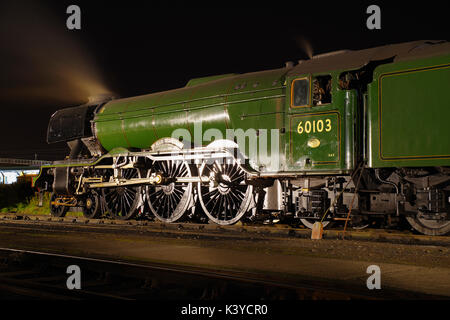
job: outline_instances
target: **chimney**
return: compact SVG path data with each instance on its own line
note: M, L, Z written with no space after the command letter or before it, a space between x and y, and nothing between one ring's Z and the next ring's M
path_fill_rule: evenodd
M294 67L294 62L290 61L289 61L285 63L285 67L289 69Z

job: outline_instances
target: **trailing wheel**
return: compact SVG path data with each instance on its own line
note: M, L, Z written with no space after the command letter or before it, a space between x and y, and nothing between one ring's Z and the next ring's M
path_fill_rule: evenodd
M411 216L406 217L407 222L417 231L424 234L433 236L438 235L445 235L450 233L450 220L435 220L427 219L423 218L420 211L415 217L409 217Z
M66 214L69 208L70 207L62 205L61 197L54 193L51 194L50 203L50 211L52 216L57 217L64 217Z
M176 178L191 177L191 171L189 165L184 161L178 161L169 160L165 161L156 161L152 163L151 167L147 172L147 179L155 174L161 176L163 180L161 184L149 185L145 187L146 200L151 211L158 220L168 223L174 222L180 219L189 207L192 202L193 196L193 188L192 183L176 182Z
M203 163L199 171L200 176L214 177L214 183L206 184L198 183L198 192L200 203L205 213L211 221L221 225L230 225L239 221L248 210L252 200L253 187L246 184L246 174L234 159L225 159L222 161L216 161L211 164Z
M140 201L140 197L141 187L133 185L105 188L102 189L102 196L105 202L106 208L114 218L122 220L128 220L134 218L136 215ZM121 179L127 180L140 177L139 171L135 168L130 168L126 169L120 169L120 175Z
M94 219L100 217L101 215L100 195L94 190L92 190L86 194L84 201L83 212L84 217L91 219Z

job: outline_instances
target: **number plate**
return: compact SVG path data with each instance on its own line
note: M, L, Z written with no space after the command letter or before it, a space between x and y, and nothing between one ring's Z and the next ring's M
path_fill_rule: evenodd
M331 112L327 113L315 113L296 115L291 118L291 126L290 149L291 159L294 164L298 166L305 166L336 165L340 160L340 118L338 112Z

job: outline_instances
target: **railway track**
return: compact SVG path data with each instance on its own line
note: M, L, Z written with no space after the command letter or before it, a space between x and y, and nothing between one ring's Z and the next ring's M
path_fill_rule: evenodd
M132 300L139 299L162 300L240 300L244 299L263 300L331 299L335 300L364 299L376 300L383 299L438 299L443 297L385 289L381 295L347 285L337 287L327 282L307 281L296 282L289 279L270 278L266 275L247 272L213 270L205 268L172 265L133 263L125 261L115 261L104 259L7 248L0 248L0 299L55 299L72 300L95 299ZM70 290L67 286L67 268L73 264L81 269L81 288Z
M146 220L132 220L90 219L82 217L69 216L62 218L40 215L10 214L0 214L0 225L12 224L17 225L38 225L43 228L51 228L51 225L63 225L67 228L79 228L88 229L93 232L109 232L114 229L131 233L154 232L168 234L187 235L191 234L197 237L238 237L266 238L270 237L279 238L311 238L311 230L292 227L284 224L264 225L247 225L239 224L231 226L219 226L214 224L182 223L164 223ZM378 229L348 230L344 232L342 228L324 229L323 239L340 239L344 238L350 240L385 242L390 243L420 245L431 245L450 246L450 236L430 236L415 234L409 231Z

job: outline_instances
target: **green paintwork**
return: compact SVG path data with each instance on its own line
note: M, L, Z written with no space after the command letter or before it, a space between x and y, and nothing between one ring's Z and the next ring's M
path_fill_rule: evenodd
M370 167L431 166L450 165L450 126L447 122L450 117L450 97L447 93L450 80L449 55L436 57L384 64L376 68L364 99L359 99L357 90L340 90L338 83L339 76L347 70L332 70L315 74L304 74L288 75L289 69L279 69L239 75L232 74L193 79L183 88L108 102L95 118L96 135L103 146L108 152L115 148L138 149L149 149L153 143L159 139L173 136L189 140L196 146L205 146L215 139L230 138L227 130L241 130L246 133L245 143L238 139L241 151L250 158L250 163L261 172L347 173L355 168L356 159L364 155ZM291 86L294 79L306 78L310 79L320 75L331 75L332 99L330 104L291 108ZM330 119L331 131L298 133L298 123L326 121ZM249 144L257 144L260 152L265 150L268 157L276 152L280 157L278 162L269 162L250 153ZM359 122L360 118L365 120L365 125ZM365 99L365 105L357 105ZM265 137L268 145L262 145ZM312 142L313 148L307 142L316 139Z
M448 93L450 81L450 56L445 56L406 62L388 64L378 67L374 74L374 80L369 89L368 112L368 148L368 164L373 167L450 166L450 97Z
M285 138L286 148L286 162L285 171L304 171L308 172L327 171L337 171L341 172L353 169L355 160L354 125L353 125L357 118L356 103L357 93L353 90L340 90L338 85L337 80L341 71L332 71L334 72L315 74L311 75L307 74L288 78L288 93L291 89L291 85L295 79L308 77L310 80L316 76L331 75L332 79L332 100L330 104L312 106L310 101L307 107L291 108L289 102L286 107L288 111L286 119L286 126L289 130ZM325 121L330 120L331 131L326 131L326 122L322 132L314 132L313 121L317 122L321 120ZM304 130L301 135L297 129L301 120L304 124L309 120L311 124L311 129L309 133ZM308 141L315 138L320 140L320 145L316 148L312 148L307 145Z
M190 79L186 85L186 87L194 86L205 83L220 79L227 78L232 76L236 76L238 74L226 74L222 75L218 75L205 77Z
M292 156L290 160L300 167L308 167L312 165L316 166L321 165L334 165L339 163L340 159L340 114L335 111L330 112L318 113L306 113L292 116L290 124L291 138L290 149L289 154Z
M172 136L175 129L182 129L193 138L189 139L197 146L205 146L213 140L207 136L202 137L202 133L212 133L215 139L227 138L227 129L241 129L246 132L250 128L250 136L259 129L278 129L283 126L285 109L285 93L284 76L288 69L278 69L268 71L234 76L229 76L193 85L191 81L189 86L180 89L125 99L115 100L107 103L95 118L96 134L105 149L109 151L116 147L147 149L158 139ZM269 132L268 143L269 147L271 141ZM243 152L249 148L242 148ZM279 153L280 149L274 151Z
M165 92L112 101L106 104L104 108L95 118L97 136L104 147L109 151L116 147L147 149L158 139L172 136L175 130L186 139L182 129L190 136L196 146L205 146L212 141L211 137L200 135L209 129L215 139L228 138L226 129L241 130L246 134L245 141L237 140L242 152L250 158L250 163L263 172L271 172L318 171L329 170L345 171L353 168L353 125L346 126L345 121L353 121L356 104L356 92L337 90L337 72L332 73L332 81L333 99L332 104L295 109L290 109L290 84L295 78L285 79L288 69L272 70L235 76L231 75L201 79L197 85L190 80L188 87ZM333 129L329 132L318 134L305 132L301 138L297 135L298 119L306 119L316 113L328 115ZM308 140L317 136L320 140L320 145L313 150L305 146ZM257 156L251 153L249 146L257 144ZM279 154L279 161L275 162L270 161L272 153ZM311 159L305 166L305 158Z

